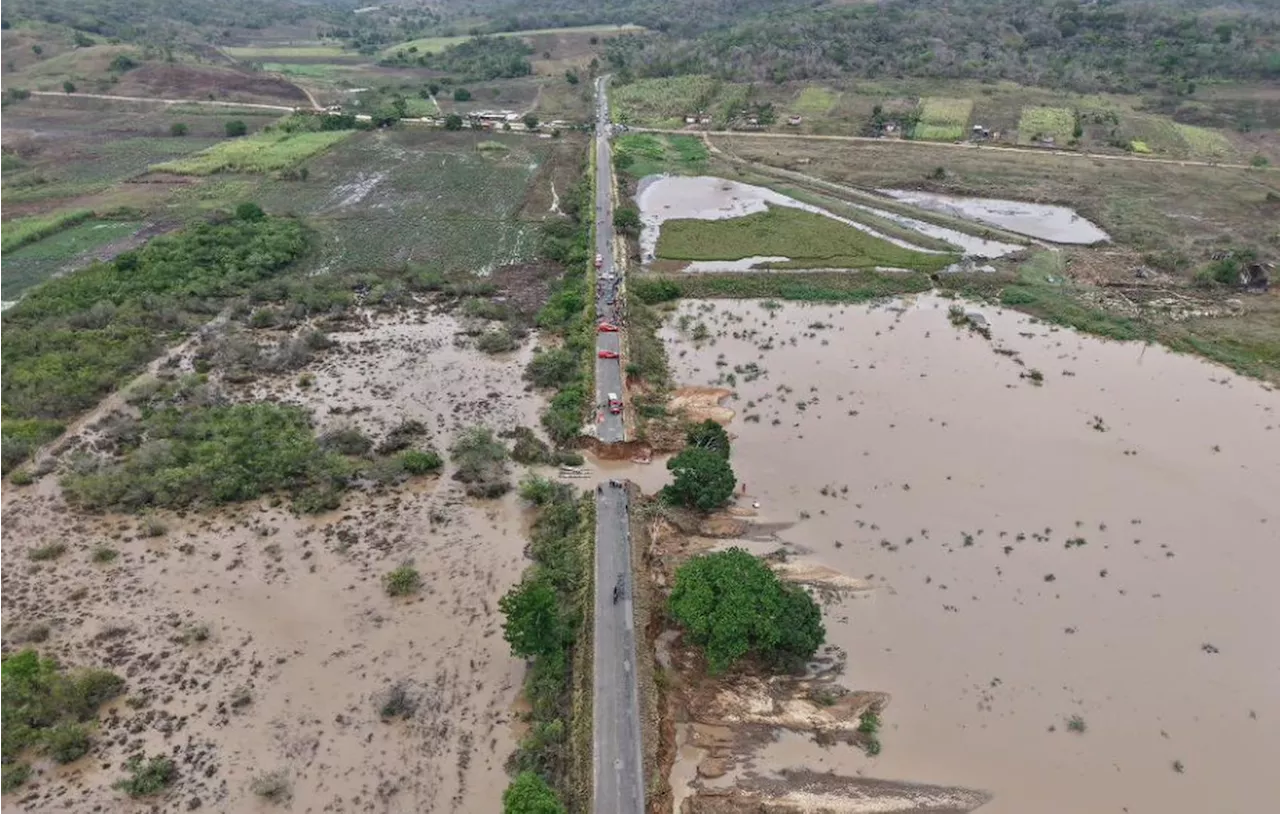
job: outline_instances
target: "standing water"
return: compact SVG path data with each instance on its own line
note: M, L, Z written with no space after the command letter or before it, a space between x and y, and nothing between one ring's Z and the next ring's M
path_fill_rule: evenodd
M680 313L707 324L713 339L694 344L671 328L663 329L678 382L709 385L737 366L756 364L764 374L736 375L733 467L764 522L798 521L779 536L793 550L877 587L825 610L828 640L849 653L844 685L891 693L881 733L883 753L874 759L851 747L835 747L816 771L984 789L995 796L982 814L1114 812L1254 812L1270 809L1280 788L1271 763L1280 750L1280 652L1274 645L1280 606L1274 586L1280 554L1280 397L1272 390L1196 359L1137 344L1105 342L985 307L993 339L950 325L947 300L925 297L892 307L762 306L756 302L682 303ZM784 740L756 759L783 767L803 766L811 750L789 750Z

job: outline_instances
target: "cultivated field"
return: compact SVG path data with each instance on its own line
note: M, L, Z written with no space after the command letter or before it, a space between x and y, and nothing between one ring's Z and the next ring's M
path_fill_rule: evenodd
M628 25L592 25L588 26L526 30L509 32L499 32L492 35L499 37L518 37L530 40L537 50L546 50L542 46L547 39L565 41L575 39L580 39L588 41L592 38L602 39L610 35L639 32L644 30L642 26ZM399 43L384 49L384 53L391 54L416 48L418 52L430 53L437 52L470 39L467 35L443 37L427 37Z
M1075 125L1075 114L1071 109L1059 107L1028 107L1023 110L1018 126L1018 144L1030 144L1044 142L1065 145L1072 139Z
M336 144L351 135L351 130L321 132L287 133L272 132L226 141L199 153L175 161L152 165L151 171L190 175L208 175L224 172L265 173L290 168Z
M7 302L14 301L27 289L42 282L59 271L74 265L76 260L108 244L137 232L144 224L135 220L108 220L86 219L81 222L17 249L5 249L0 276L3 299ZM11 221L3 226L7 237Z
M974 105L972 99L957 99L941 97L927 97L920 100L920 120L912 134L914 138L922 140L951 141L962 139L965 135Z

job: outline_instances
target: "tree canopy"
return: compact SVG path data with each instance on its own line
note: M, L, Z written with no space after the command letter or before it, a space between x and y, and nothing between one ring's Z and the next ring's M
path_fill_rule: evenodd
M503 794L503 814L564 814L565 808L556 797L554 792L539 775L531 771L526 771L520 773Z
M726 457L717 451L699 447L689 447L667 461L667 469L673 473L673 482L663 488L663 495L670 502L704 511L710 511L725 505L732 495L736 484L736 478Z
M670 599L671 613L684 628L689 641L703 648L710 673L721 673L745 657L758 658L772 667L792 668L811 658L825 638L820 609L808 593L800 587L783 583L764 562L743 549L736 548L694 557L678 569Z
M559 602L554 586L540 571L535 569L526 574L523 580L500 599L499 606L505 617L504 636L515 655L525 658L554 655L564 649L570 629L559 608Z
M726 459L730 457L730 441L727 431L717 422L712 419L706 419L705 421L690 428L686 435L686 440L689 447L709 450L717 453Z

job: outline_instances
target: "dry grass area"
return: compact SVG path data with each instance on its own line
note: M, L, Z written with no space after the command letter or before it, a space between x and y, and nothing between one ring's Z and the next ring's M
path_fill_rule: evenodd
M127 679L124 700L107 708L94 732L91 756L63 767L36 757L31 781L5 798L6 810L86 812L119 808L126 798L111 788L134 753L169 754L177 765L178 779L156 802L163 810L253 811L268 779L286 778L294 809L393 812L497 810L507 780L503 765L514 745L511 723L524 669L503 640L497 600L524 569L524 513L513 494L496 501L471 501L446 470L442 478L425 477L350 498L336 511L304 520L264 499L214 512L157 513L143 517L87 516L66 506L52 474L25 488L5 488L3 544L15 565L4 570L5 652L18 646L21 631L42 630L38 649L71 665L107 667ZM352 323L332 335L338 345L297 374L260 376L250 383L215 382L235 401L267 397L312 408L320 431L356 427L378 439L393 425L412 418L426 425L428 442L443 450L462 427L536 424L537 403L510 382L518 380L530 348L496 359L454 344L458 323L444 313L413 312ZM383 576L409 562L423 575L421 589L407 598L387 596ZM117 399L86 422L85 443L100 442ZM28 564L26 555L55 541L66 545L57 558ZM173 353L165 366L188 369L199 341ZM110 560L95 553L105 546L118 553Z

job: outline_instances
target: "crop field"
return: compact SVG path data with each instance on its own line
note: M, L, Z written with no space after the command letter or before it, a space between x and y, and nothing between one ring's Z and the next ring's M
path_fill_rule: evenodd
M643 126L670 127L683 126L685 116L705 111L710 114L724 83L709 76L688 75L676 77L640 80L610 88L610 99L614 120L623 123Z
M316 58L353 56L352 52L347 51L336 45L311 44L305 45L263 45L228 47L220 49L228 55L240 60L257 61L277 61L286 62L293 58Z
M602 24L585 26L558 28L552 28L494 33L492 36L503 37L516 36L525 38L550 36L603 35L639 32L645 30L642 26L632 25L616 25ZM441 51L448 47L466 41L472 37L465 35L442 37L426 37L400 43L384 49L384 54L393 54L398 51L414 48L421 53L432 53Z
M6 301L14 301L26 290L44 281L70 263L93 249L129 235L141 228L141 222L88 220L15 250L5 249L3 264L0 268L0 295ZM9 224L5 224L7 238Z
M152 171L189 175L208 175L223 172L265 173L289 168L321 152L349 136L351 131L297 133L263 133L243 138L225 141L199 153L178 160L152 165Z
M142 173L155 163L187 155L217 143L216 139L140 137L90 144L76 145L54 152L28 168L5 178L4 193L6 202L11 203L69 198L100 192L119 182Z
M1191 125L1175 123L1174 127L1185 144L1190 155L1197 158L1226 158L1232 156L1235 152L1233 145L1223 133L1217 131Z
M724 220L678 219L663 222L655 252L658 258L679 261L734 260L755 256L786 256L790 261L770 263L773 268L799 269L888 267L930 271L942 268L956 259L954 255L921 253L900 247L823 215L787 207L769 206L768 211Z
M923 97L920 104L920 120L913 132L913 138L921 140L954 141L963 138L973 109L973 100L965 98Z
M682 135L662 136L640 133L628 133L614 140L614 164L619 171L638 178L661 173L686 174L698 174L705 171L708 157L707 147L699 137Z
M0 250L7 254L25 245L39 241L65 229L88 220L94 214L91 210L80 209L49 213L45 215L11 220L3 223L3 236L0 242Z
M1052 137L1056 145L1065 145L1072 139L1076 121L1074 111L1070 108L1031 106L1023 109L1018 126L1018 144L1030 144Z
M349 67L324 63L304 63L276 62L261 62L262 71L282 74L287 76L327 80L334 79Z
M519 214L532 179L559 143L497 134L449 133L421 128L362 133L311 161L307 181L267 180L254 195L269 212L302 214L319 234L316 268L327 271L398 266L408 263L483 273L501 265L532 259L536 251L537 224L520 220ZM492 143L500 143L508 149L492 149Z

